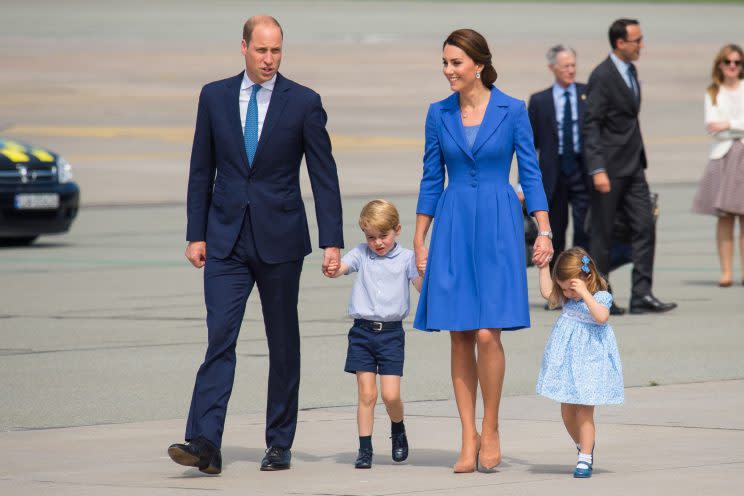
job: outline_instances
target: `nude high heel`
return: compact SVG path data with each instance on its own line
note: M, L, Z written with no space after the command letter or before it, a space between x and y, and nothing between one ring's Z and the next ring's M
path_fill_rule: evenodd
M470 473L475 472L478 466L478 460L480 449L480 437L478 435L473 456L474 462L461 462L460 458L454 465L453 468L454 473ZM460 457L462 459L462 452Z
M479 455L480 465L484 470L488 471L492 470L498 466L501 462L501 457L500 446L499 447L499 451L497 456L490 457L482 455L479 450ZM500 444L500 438L498 442ZM498 437L498 432L496 434Z

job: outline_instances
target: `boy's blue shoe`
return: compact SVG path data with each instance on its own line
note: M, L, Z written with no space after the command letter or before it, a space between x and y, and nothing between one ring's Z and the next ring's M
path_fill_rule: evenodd
M407 459L409 450L407 438L405 431L395 434L391 435L392 443L392 458L394 462L402 462Z
M359 449L357 458L355 462L355 469L370 469L372 465L373 451L369 449Z
M575 478L590 478L592 475L592 463L587 462L583 461L579 461L576 466L573 476Z

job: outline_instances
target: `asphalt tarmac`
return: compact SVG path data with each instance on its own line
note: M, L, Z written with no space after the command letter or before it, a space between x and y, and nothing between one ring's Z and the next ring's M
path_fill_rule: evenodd
M30 248L0 248L0 444L13 462L0 472L2 494L180 494L188 490L217 490L229 493L263 484L265 494L395 494L436 493L483 494L501 484L505 494L576 493L576 486L553 482L566 459L537 442L547 436L565 436L553 405L532 398L543 347L556 313L542 310L535 269L528 269L533 328L503 336L508 361L504 401L511 420L514 477L487 481L438 479L430 470L445 470L457 453L446 433L456 433L450 380L448 335L412 331L409 318L403 396L421 419L427 462L408 464L405 488L389 473L368 487L347 474L354 442L342 444L328 424L343 419L344 436L353 441L354 378L342 371L349 320L344 316L352 278L329 280L321 275L318 249L305 261L300 298L303 368L300 403L307 425L297 461L311 463L288 487L235 470L231 478L171 480L169 475L182 473L162 458L167 443L180 440L195 373L206 348L201 274L184 260L185 188L197 95L202 84L241 71L239 46L242 23L249 15L268 11L282 22L286 35L282 73L319 91L327 110L342 187L347 247L363 240L355 219L367 200L384 196L398 205L403 221L402 243L410 247L421 162L424 119L428 103L446 97L449 89L440 72L440 42L452 29L467 26L481 30L491 42L501 89L521 99L551 84L543 53L557 41L573 45L579 53L579 81L607 54L606 28L616 16L639 17L647 46L638 65L643 92L642 124L650 161L647 177L660 199L654 290L662 300L679 302L679 308L666 315L613 317L632 406L610 409L606 442L619 476L601 492L619 494L626 486L643 495L658 487L681 494L726 494L741 486L741 426L733 412L740 411L744 376L744 285L719 289L713 219L689 214L695 184L707 160L708 141L702 125L703 95L714 54L723 43L740 40L740 5L544 4L413 2L121 2L2 2L5 24L0 37L0 134L57 150L72 162L85 205L68 235L43 237ZM228 458L250 464L260 459L262 414L266 395L267 350L257 295L251 295L238 346L238 370L229 412ZM617 301L628 304L630 273L627 265L611 275ZM663 446L664 460L645 455L630 463L649 447ZM537 469L518 461L536 456L552 467ZM90 456L115 442L108 456ZM310 189L305 187L307 211L313 212ZM328 471L326 479L313 478L314 471ZM380 444L387 424L380 415ZM535 484L535 470L549 473Z

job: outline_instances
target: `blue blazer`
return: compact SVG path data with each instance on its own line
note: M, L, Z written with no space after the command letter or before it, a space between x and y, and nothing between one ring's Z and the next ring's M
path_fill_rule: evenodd
M528 111L533 131L535 147L539 154L539 165L541 170L543 183L548 201L552 198L559 175L560 165L557 120L553 95L553 90L552 86L532 95L529 100ZM576 83L579 132L580 134L583 125L586 102L586 84ZM580 169L584 176L584 180L588 181L585 168L580 165ZM580 138L580 153L583 153L583 140Z
M261 259L268 263L280 263L300 259L311 252L308 225L299 182L301 160L304 154L314 197L320 247L343 247L342 210L336 167L331 151L331 143L325 128L327 117L317 93L278 74L252 167L248 166L239 111L239 94L243 72L236 76L204 85L200 95L190 167L187 200L187 241L207 241L207 254L221 259L229 256L240 232L246 208L250 211L256 248Z

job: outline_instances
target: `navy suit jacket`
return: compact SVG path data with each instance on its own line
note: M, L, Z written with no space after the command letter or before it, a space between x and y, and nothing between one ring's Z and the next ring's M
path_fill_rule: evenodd
M327 117L317 93L278 74L252 166L248 166L239 111L239 94L243 72L236 76L205 85L200 93L190 168L187 201L187 241L206 241L208 256L225 258L229 256L240 232L247 207L250 212L256 249L261 260L267 263L280 263L300 259L311 252L308 225L300 188L300 166L304 154L314 197L320 247L343 247L342 210L336 167L331 151L331 143L325 127Z
M639 117L642 91L639 84L638 88L639 94L637 100L609 56L594 69L590 75L586 90L587 96L586 116L582 132L582 139L585 144L585 159L587 171L591 174L603 167L610 178L634 176L638 170L647 168L647 160L640 128Z
M529 100L528 111L533 131L536 149L539 153L539 163L542 174L543 183L548 201L552 198L560 172L560 164L557 120L553 95L553 90L552 86L532 95ZM586 84L576 83L579 134L582 128L585 110L586 92ZM583 150L583 140L579 139L581 154ZM581 171L586 175L585 169L579 163Z

